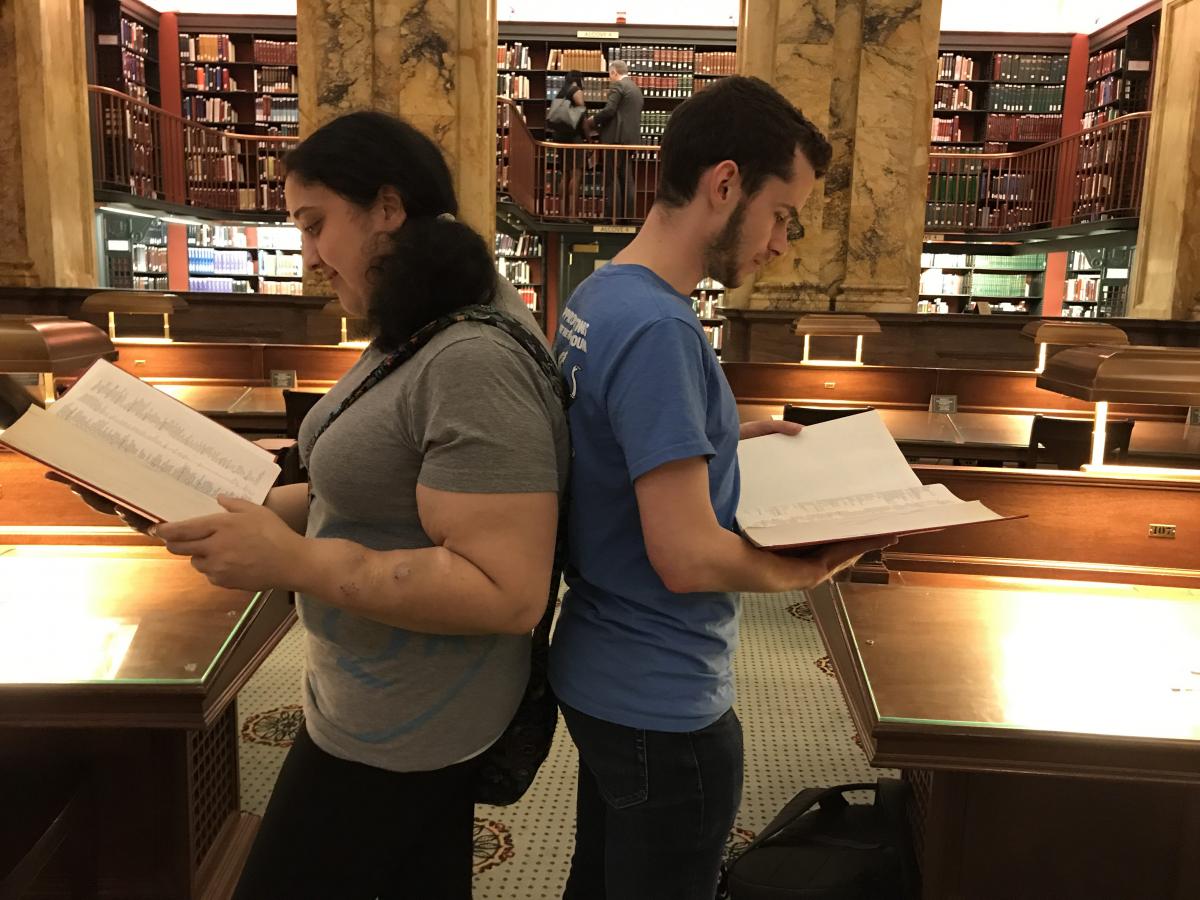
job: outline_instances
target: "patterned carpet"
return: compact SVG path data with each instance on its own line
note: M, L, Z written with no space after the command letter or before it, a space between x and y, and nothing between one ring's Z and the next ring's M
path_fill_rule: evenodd
M868 767L815 625L802 594L745 595L741 643L736 662L738 713L745 731L745 788L742 808L728 847L737 853L797 791L807 787L871 780L891 772ZM474 897L478 900L559 900L572 851L576 754L561 722L551 753L526 797L510 808L477 807L476 821ZM262 813L290 740L300 723L298 694L303 653L298 626L288 635L240 694L242 805L246 811Z

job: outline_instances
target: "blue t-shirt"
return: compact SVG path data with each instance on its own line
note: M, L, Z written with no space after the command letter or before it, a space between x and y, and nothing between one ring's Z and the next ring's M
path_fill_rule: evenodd
M739 423L735 399L688 300L644 266L609 264L586 279L573 294L562 315L554 350L573 402L568 415L574 452L570 498L568 588L551 646L550 680L558 696L568 705L597 718L634 728L676 732L704 729L733 705L732 657L737 643L738 595L723 592L679 594L670 593L648 560L633 482L667 462L699 456L707 458L711 501L720 525L734 531L739 489L737 458Z

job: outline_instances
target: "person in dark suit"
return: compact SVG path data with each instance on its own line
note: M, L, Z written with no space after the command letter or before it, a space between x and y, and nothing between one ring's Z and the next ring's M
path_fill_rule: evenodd
M609 67L610 86L605 107L594 116L594 125L599 131L602 144L636 145L641 143L640 123L644 100L642 92L629 75L629 64L623 60L615 60ZM632 197L627 195L629 170L629 151L619 151L605 171L605 217L613 217L625 217L631 215Z

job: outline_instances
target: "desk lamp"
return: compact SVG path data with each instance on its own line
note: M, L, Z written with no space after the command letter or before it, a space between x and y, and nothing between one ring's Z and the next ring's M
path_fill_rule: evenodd
M804 337L804 345L801 363L811 365L862 366L863 335L879 333L881 329L877 320L869 316L842 314L810 314L801 317L794 322L793 335ZM829 359L819 360L810 358L810 342L812 336L825 337L856 337L855 360L845 360Z
M140 342L171 342L169 315L187 307L186 301L174 294L145 291L103 291L89 295L81 305L81 311L94 314L107 313L109 338L114 342L136 340ZM116 334L115 314L162 315L163 333L161 337L119 339Z
M1068 347L1053 356L1037 379L1036 386L1096 404L1090 463L1083 467L1085 471L1118 474L1166 475L1200 481L1200 470L1104 464L1105 429L1109 402L1180 406L1200 406L1200 348L1181 348L1150 346L1091 346Z
M115 361L117 354L110 339L99 329L89 323L56 316L36 316L2 315L0 319L0 374L36 374L38 378L38 399L44 406L55 400L54 377L81 373L99 358Z
M1095 321L1083 322L1048 321L1040 320L1027 323L1020 334L1033 340L1038 346L1038 362L1034 372L1040 375L1045 369L1049 345L1071 346L1090 345L1117 346L1130 344L1125 331L1110 324Z
M340 321L340 338L338 346L342 347L365 348L370 342L366 340L348 340L348 320L352 318L337 299L332 299L322 308L320 315L325 316L338 317Z

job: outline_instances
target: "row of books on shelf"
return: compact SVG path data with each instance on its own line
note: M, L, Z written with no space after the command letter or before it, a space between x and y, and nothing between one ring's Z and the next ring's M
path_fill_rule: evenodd
M584 93L585 102L602 102L606 100L610 85L609 78L600 76L582 76L580 80L580 86ZM547 98L554 98L563 87L567 76L563 75L546 75L546 90Z
M1085 106L1093 108L1110 104L1119 101L1128 101L1132 94L1132 84L1127 80L1115 75L1104 78L1088 88L1085 93Z
M184 96L182 100L182 113L184 118L211 123L235 123L239 120L234 106L228 101L220 97L200 96Z
M156 273L165 274L167 266L167 248L163 246L139 244L132 244L131 249L132 266L135 271L146 273Z
M181 61L210 62L238 62L234 39L230 34L181 34L179 36L179 53ZM255 38L253 42L251 59L243 61L271 65L296 66L297 56L297 41L279 41Z
M1007 85L995 84L990 86L988 94L988 109L994 111L1032 113L1062 113L1064 89L1061 85Z
M1088 58L1087 77L1089 81L1099 78L1123 68L1125 63L1126 53L1125 48L1121 47L1094 54Z
M121 47L143 54L151 53L150 42L150 32L144 25L122 17L120 21Z
M999 114L988 116L986 124L985 133L987 141L1029 141L1048 142L1060 138L1062 127L1062 115L1007 115Z
M963 133L961 120L956 116L951 118L934 118L931 122L931 143L957 143L963 140Z
M497 76L497 92L499 96L514 99L529 99L531 95L530 79L526 76L509 73L499 72ZM554 96L547 85L547 94L550 98Z
M1003 274L946 272L938 268L928 268L921 273L919 281L920 293L926 295L944 295L1009 298L1030 297L1033 276L1026 274Z
M1103 109L1087 111L1081 116L1081 126L1082 130L1094 128L1120 117L1124 113L1114 105Z
M641 142L648 145L659 145L670 117L670 112L662 110L644 110L641 114L640 128Z
M254 69L253 78L253 88L256 92L271 93L298 93L298 81L296 72L292 68L284 66L263 66Z
M698 75L712 75L721 76L732 75L736 73L736 67L737 53L728 51L696 52L694 64L694 73Z
M181 82L184 90L217 91L238 91L239 87L237 81L228 68L214 65L200 65L182 64L181 69Z
M129 277L130 282L129 287L138 290L167 291L169 287L168 278L164 275L135 275Z
M630 45L610 48L610 61L623 60L633 68L673 69L690 72L693 70L695 52L693 48L652 45Z
M538 235L526 232L517 237L498 231L495 236L495 256L500 257L513 257L540 256L543 251L542 239Z
M131 83L141 85L147 85L146 72L145 58L129 50L122 50L122 74L127 84Z
M584 49L556 49L550 49L547 67L549 71L578 72L607 72L607 65L602 50Z
M497 67L511 69L531 69L530 48L521 42L513 42L511 45L507 43L500 43L497 47Z
M268 94L255 97L255 121L259 123L299 123L299 98L272 96Z
M955 80L960 81L976 80L976 62L971 58L959 54L944 52L939 55L937 79L943 81Z
M1046 265L1046 254L1026 254L1010 256L928 253L922 253L920 265L925 268L959 269L968 268L1015 270L1024 272L1044 270Z
M1056 55L996 53L993 59L993 70L992 77L994 81L1065 83L1067 73L1068 59L1067 55Z
M224 277L188 277L188 290L192 292L248 293L253 293L253 286L247 280Z
M1097 274L1081 274L1067 280L1064 303L1094 303L1100 298L1101 276Z
M303 284L299 281L275 281L265 280L258 283L258 293L266 294L299 296L303 294Z
M723 328L718 325L703 325L703 330L706 338L713 349L719 354L723 347Z
M691 96L693 92L693 78L692 74L668 75L646 74L632 74L631 78L643 92L645 97L658 98L686 98Z
M970 200L964 202L926 201L925 225L927 229L987 228L991 229L1003 227L1032 227L1036 213L1030 204L1013 204L996 207L981 205L976 201Z
M974 109L974 91L965 85L936 84L934 94L934 110L969 110Z
M530 285L534 281L531 264L528 260L518 259L510 257L498 256L496 262L499 274L514 284L524 286Z
M203 247L188 247L189 274L256 275L254 260L249 250L220 249Z
M536 288L528 286L518 288L518 293L527 307L532 312L538 312L540 308L538 294Z
M303 259L299 254L286 252L277 252L266 250L260 250L258 254L258 270L260 275L282 278L299 278L303 276Z

